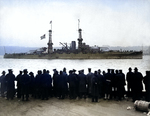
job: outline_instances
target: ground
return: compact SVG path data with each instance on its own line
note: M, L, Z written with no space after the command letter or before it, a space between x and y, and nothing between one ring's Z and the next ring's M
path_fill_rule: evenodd
M72 100L68 99L60 100L56 98L51 98L48 100L30 99L30 101L21 101L16 98L13 99L15 100L5 100L5 99L0 97L0 116L142 116L147 115L142 112L137 111L133 108L134 104L131 100L127 101L128 100L119 101L109 100L111 101L101 99L100 98L98 103L93 102L92 103L90 98L84 99L80 99ZM131 110L127 110L128 105L129 106L131 107Z

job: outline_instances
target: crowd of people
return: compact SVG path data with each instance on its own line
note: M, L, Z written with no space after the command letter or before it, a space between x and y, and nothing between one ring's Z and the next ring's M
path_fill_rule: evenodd
M84 70L79 70L77 74L76 69L70 70L69 69L69 73L66 72L66 68L65 67L62 71L58 71L55 69L53 69L53 74L51 77L49 70L44 69L42 70L38 70L36 75L35 76L33 72L28 72L27 68L22 71L19 71L19 75L15 76L12 69L8 69L8 73L7 75L5 71L3 71L1 76L0 77L0 93L1 97L6 97L7 100L12 99L16 96L19 99L28 101L30 97L37 99L47 100L52 97L55 97L59 99L64 99L69 97L71 99L76 99L77 97L80 99L84 98L85 100L87 97L91 98L92 103L93 102L98 102L98 99L102 98L105 100L115 99L116 100L123 100L126 94L126 97L131 97L133 101L143 99L143 97L146 101L150 101L150 71L146 71L146 75L144 77L138 70L138 68L135 68L133 72L131 68L130 67L127 73L128 74L124 74L122 70L120 70L108 69L107 72L99 70L92 72L91 68L88 68L88 74L84 74ZM143 85L145 85L145 92L144 97L142 93L143 88ZM125 85L127 85L127 90L125 90ZM15 80L16 82L16 89L15 86Z

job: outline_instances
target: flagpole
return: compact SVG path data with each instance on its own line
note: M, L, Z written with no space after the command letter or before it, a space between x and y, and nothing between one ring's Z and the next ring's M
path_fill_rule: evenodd
M79 26L80 20L78 18L78 29L79 31Z
M51 31L52 29L52 21L51 23Z
M51 27L51 31L52 29L52 21L50 21Z

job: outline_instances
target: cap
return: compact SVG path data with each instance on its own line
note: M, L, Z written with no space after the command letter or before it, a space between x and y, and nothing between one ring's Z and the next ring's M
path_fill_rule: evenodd
M8 69L9 72L12 72L12 69Z
M53 71L56 71L56 69L53 69Z
M22 70L25 71L27 71L27 69Z
M136 68L135 66L134 70L138 70L137 66Z
M73 72L76 72L75 68L74 70L73 68Z
M69 73L72 73L74 71L70 70Z
M132 70L131 66L130 68L129 66L129 70Z
M7 72L3 71L2 70L2 74L5 74Z
M31 75L33 75L33 72L28 73Z

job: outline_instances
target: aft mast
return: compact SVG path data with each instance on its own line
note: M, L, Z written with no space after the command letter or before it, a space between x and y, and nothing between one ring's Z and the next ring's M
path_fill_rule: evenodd
M52 21L50 21L51 26L51 30L49 30L49 36L48 49L48 54L51 54L53 52L53 48L52 37Z

